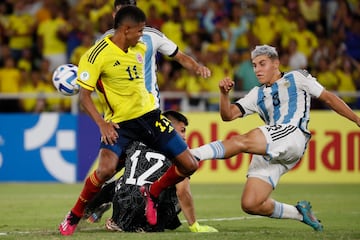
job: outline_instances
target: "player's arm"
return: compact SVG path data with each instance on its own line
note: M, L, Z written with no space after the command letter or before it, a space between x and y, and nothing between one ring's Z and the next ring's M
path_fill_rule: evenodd
M210 226L205 225L201 225L197 222L195 214L195 209L190 187L190 180L189 178L185 178L185 179L177 184L176 185L176 192L179 202L181 209L188 224L191 232L217 232L217 229L214 228Z
M321 94L320 93L319 99L340 115L354 122L360 127L360 117L356 115L354 111L341 99L333 93L329 91L324 89Z
M211 76L211 71L206 67L198 63L195 59L179 50L178 46L171 40L161 32L153 28L146 28L144 32L145 35L150 35L151 39L154 50L166 56L170 57L174 59L178 62L185 68L190 71L193 72L202 77L207 78Z
M91 97L92 91L89 90L84 88L85 87L81 87L79 93L79 98L81 105L86 113L91 117L96 124L100 127L105 121L96 108Z
M196 221L194 205L189 182L189 178L185 178L185 179L177 184L176 185L176 192L179 202L180 206L185 218L190 226L191 225Z
M231 103L229 95L230 90L234 87L234 82L228 77L225 78L219 82L220 96L220 114L223 121L231 121L237 118L242 116L242 112L240 111L239 107L234 104Z
M93 120L98 126L100 130L101 135L101 139L104 143L113 145L116 141L118 137L118 135L116 131L115 132L115 128L119 128L119 126L115 123L110 122L106 122L96 108L94 103L92 100L91 95L92 91L89 90L82 87L81 86L79 93L79 99L82 106L85 111Z
M211 76L211 72L207 67L202 65L197 62L190 56L178 50L179 51L175 54L174 59L180 63L183 67L190 71L194 72L204 78L207 78Z

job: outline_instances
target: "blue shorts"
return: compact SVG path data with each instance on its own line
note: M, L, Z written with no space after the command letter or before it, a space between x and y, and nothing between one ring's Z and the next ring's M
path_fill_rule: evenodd
M173 159L188 148L186 143L176 131L167 118L162 115L160 110L157 109L143 115L143 116L130 120L119 123L120 128L116 130L119 136L117 142L113 145L108 145L102 142L99 148L105 148L111 150L120 157L125 151L128 145L133 141L139 141L145 144L149 147L164 154L168 159Z

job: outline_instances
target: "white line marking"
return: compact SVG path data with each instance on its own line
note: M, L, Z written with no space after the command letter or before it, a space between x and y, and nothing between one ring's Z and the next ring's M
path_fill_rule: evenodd
M249 219L264 218L261 216L245 216L241 217L237 217L225 218L221 218L205 219L197 219L197 221L202 222L220 221L231 221L244 220ZM182 220L181 222L186 222L186 220Z

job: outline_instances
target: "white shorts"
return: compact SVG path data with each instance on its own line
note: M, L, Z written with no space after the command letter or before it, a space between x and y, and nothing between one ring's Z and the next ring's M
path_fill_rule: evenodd
M303 155L310 137L310 136L304 133L298 128L294 126L285 124L269 126L268 125L259 127L259 128L263 133L267 141L267 155L264 156L260 155L253 155L248 171L247 177L255 177L260 178L270 184L275 188L281 176L296 165Z

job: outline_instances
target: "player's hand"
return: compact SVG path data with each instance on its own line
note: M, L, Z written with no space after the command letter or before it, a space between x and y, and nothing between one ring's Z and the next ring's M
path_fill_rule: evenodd
M231 89L232 89L234 85L234 81L233 81L228 77L227 77L223 79L219 82L219 88L222 94L228 94Z
M219 231L215 228L207 225L201 225L196 221L193 225L189 226L189 230L192 232L217 232Z
M211 72L210 69L207 68L207 67L200 65L199 66L196 71L196 74L199 75L204 78L209 78L211 76Z
M114 145L119 137L117 132L116 129L120 128L119 125L110 121L111 122L105 122L105 121L98 127L100 128L101 136L101 141L105 143L106 144Z

